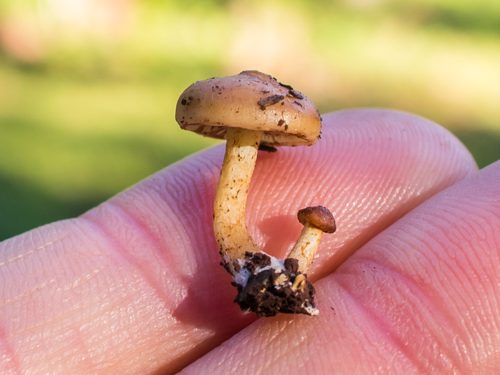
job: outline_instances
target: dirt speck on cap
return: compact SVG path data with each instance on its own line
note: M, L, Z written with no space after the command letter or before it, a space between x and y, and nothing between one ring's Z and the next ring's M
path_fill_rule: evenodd
M259 106L261 110L265 110L267 106L273 105L280 102L280 101L284 100L284 96L282 95L272 95L260 99L257 103Z

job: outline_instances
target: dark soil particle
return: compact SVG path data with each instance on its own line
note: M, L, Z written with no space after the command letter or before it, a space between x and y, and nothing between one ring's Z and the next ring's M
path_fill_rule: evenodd
M284 96L282 95L272 95L260 99L257 103L259 106L261 110L265 110L268 106L278 103L283 100L284 100Z
M190 105L193 100L193 97L191 96L186 97L188 98L182 98L181 103L183 105Z
M300 100L304 99L304 97L300 92L296 90L290 85L282 83L279 83L279 85L287 89L288 90L288 94L287 95L295 98Z
M279 82L279 85L285 88L290 91L294 90L292 86L284 83Z
M254 253L250 252L246 252L245 255L245 259L251 262L257 267L263 267L270 266L271 264L271 258L266 254L260 252Z
M300 100L304 99L304 96L299 92L297 90L291 89L289 92L289 94L295 98Z
M251 311L260 316L266 317L275 315L279 313L305 314L310 315L310 311L315 308L314 296L315 292L313 286L306 278L304 283L299 287L295 288L292 287L296 278L307 276L297 271L299 262L295 259L289 258L285 260L285 270L278 270L271 268L264 268L271 265L270 257L262 253L247 253L245 257L245 263L242 267L248 270L251 274L245 287L232 283L238 288L238 294L235 300L243 311Z
M284 262L284 265L287 271L291 273L297 273L298 271L298 266L299 264L297 259L293 258L286 258Z

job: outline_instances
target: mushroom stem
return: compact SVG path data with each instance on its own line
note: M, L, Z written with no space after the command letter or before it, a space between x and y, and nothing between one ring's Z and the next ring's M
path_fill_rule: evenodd
M288 256L290 258L294 258L298 260L298 271L302 273L306 273L313 261L316 252L319 246L322 236L324 232L320 229L308 223L306 223L303 228L299 237L296 243Z
M253 252L259 251L258 247L248 233L246 223L246 203L250 182L254 169L262 133L258 131L247 130L228 127L226 135L227 144L219 182L217 188L214 204L214 220L213 224L215 237L221 254L226 262L244 258L244 254L248 251Z

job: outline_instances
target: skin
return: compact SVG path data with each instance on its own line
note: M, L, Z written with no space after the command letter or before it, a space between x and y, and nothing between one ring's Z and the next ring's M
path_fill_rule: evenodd
M377 110L356 110L326 115L322 140L312 148L281 149L276 153L259 155L247 205L249 230L254 240L272 254L281 258L291 247L301 228L294 217L298 208L319 203L333 209L338 228L335 235L325 236L310 274L315 280L321 314L317 317L283 315L256 321L252 315L242 315L231 301L234 295L229 276L221 267L211 225L213 199L224 147L208 150L164 170L78 218L49 225L0 243L1 304L0 309L0 374L40 373L63 374L169 374L184 368L185 373L259 374L276 370L292 374L369 373L499 373L500 322L498 285L500 242L500 162L478 172L470 155L452 135L426 120L403 113Z

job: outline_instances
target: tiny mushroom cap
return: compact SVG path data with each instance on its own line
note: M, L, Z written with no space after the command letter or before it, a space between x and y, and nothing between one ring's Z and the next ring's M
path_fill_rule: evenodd
M181 95L177 103L176 112L176 120L183 129L190 130L207 136L224 139L227 127L238 128L258 131L262 131L261 143L271 146L280 146L311 145L320 137L321 118L314 104L305 96L288 85L280 83L272 76L256 71L244 71L239 74L227 77L215 78L197 82L188 87Z
M331 233L335 232L336 228L336 224L333 216L331 212L326 208L322 206L317 206L313 207L309 207L299 210L297 216L300 223L304 225L308 224L319 229L323 232L327 233Z

